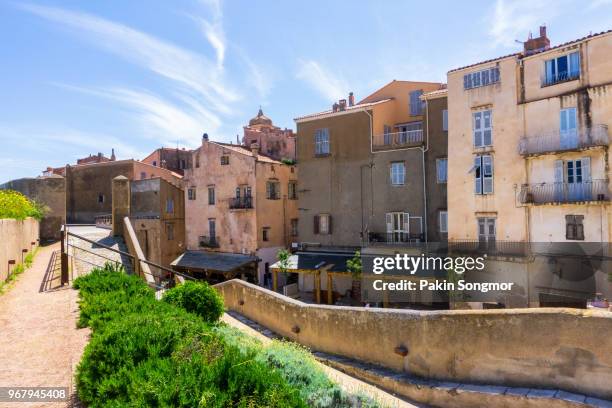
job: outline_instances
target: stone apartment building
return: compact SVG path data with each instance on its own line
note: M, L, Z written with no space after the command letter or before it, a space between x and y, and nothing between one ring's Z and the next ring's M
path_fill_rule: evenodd
M135 160L130 159L71 166L66 166L65 170L66 184L66 217L67 223L83 224L82 223L90 224L94 223L97 216L112 214L112 180L116 177L121 175L127 177L130 181L146 179L156 177L160 177L177 186L181 184L181 176L166 169L152 166Z
M612 32L598 34L550 48L545 28L541 27L540 37L526 42L524 52L450 71L448 75L449 118L450 122L449 151L453 152L449 162L449 239L491 239L511 241L556 242L579 240L590 242L610 242L611 235L609 199L608 130L612 116L612 63L609 57L612 46Z
M206 273L206 278L219 280L238 276L262 284L266 279L266 268L276 261L278 251L289 246L292 241L297 241L297 168L260 153L258 144L254 143L249 147L209 141L205 134L201 146L193 152L193 167L185 172L184 185L186 196L186 232L188 253L174 264L179 268L194 273Z
M515 243L530 243L531 250L546 243L578 244L591 243L609 243L612 234L609 183L610 176L608 128L612 119L611 93L612 89L612 32L595 34L551 48L545 27L541 27L539 37L527 39L522 52L452 70L448 74L449 151L453 152L448 161L448 237L453 246L474 241L479 246L504 255L517 255L515 263L505 262L496 267L516 276L523 274L533 282L533 273L555 268L561 277L563 270L572 272L584 270L586 266L554 267L560 259L548 259L538 265L539 259L519 259L526 251L526 246ZM604 272L610 270L609 261L597 261L596 272L586 279L574 279L574 283L553 291L547 283L548 293L527 294L530 305L559 305L566 299L584 307L586 298L600 292L612 294Z
M298 141L298 160L301 176L299 181L300 201L299 237L301 242L334 247L357 247L379 244L396 244L444 239L446 218L445 182L446 178L446 132L444 123L446 99L442 83L393 81L355 104L353 95L334 104L331 110L296 118ZM438 172L440 177L439 183L432 181ZM439 218L443 220L440 228Z
M183 190L160 177L153 177L148 179L130 181L130 219L144 255L147 260L169 268L172 261L185 251L185 196Z
M242 145L249 147L254 143L257 143L259 147L259 152L277 160L295 160L296 156L296 142L295 135L291 129L282 129L274 125L271 119L265 116L261 108L260 108L257 115L249 121L249 125L243 128L243 132Z
M152 166L166 169L178 174L183 175L185 170L191 168L192 152L194 151L183 148L174 148L162 147L155 150L141 161L141 162Z
M112 150L110 158L105 156L103 153L99 152L93 155L91 154L88 156L78 159L76 163L78 165L86 164L103 163L117 160L113 148ZM51 167L47 167L43 172L42 176L49 176L54 174L64 176L66 167L64 166L55 168Z

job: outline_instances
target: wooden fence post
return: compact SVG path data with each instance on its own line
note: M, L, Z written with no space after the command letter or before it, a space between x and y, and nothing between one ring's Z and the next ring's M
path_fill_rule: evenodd
M60 233L61 241L61 285L67 284L69 280L68 265L68 261L67 246L65 241L67 237L64 226L62 228Z

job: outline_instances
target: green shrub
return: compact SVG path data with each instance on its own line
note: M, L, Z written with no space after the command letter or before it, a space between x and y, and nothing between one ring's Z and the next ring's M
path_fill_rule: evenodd
M256 346L240 348L225 339L226 331L210 326L202 319L168 302L156 301L153 292L139 279L108 266L76 279L75 286L80 290L81 324L93 326L93 334L77 370L77 381L79 396L83 402L92 407L113 406L214 407L306 407L298 390L288 384L279 372L271 372L268 366L255 358L260 349Z
M10 190L0 190L0 219L3 218L22 220L28 217L32 217L38 220L41 220L45 211L45 207L29 199L24 195L16 191Z
M203 320L210 323L214 323L218 321L224 312L223 300L220 294L206 282L188 281L180 285L165 292L163 298L165 302L181 307L190 312L201 316Z

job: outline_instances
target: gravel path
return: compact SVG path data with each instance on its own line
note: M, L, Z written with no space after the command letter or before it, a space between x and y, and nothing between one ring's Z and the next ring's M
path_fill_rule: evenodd
M31 268L18 277L16 282L0 298L0 387L68 387L72 396L71 401L38 403L14 403L0 402L0 407L66 407L79 406L74 400L74 373L89 336L89 329L76 329L76 323L78 316L77 291L68 286L64 287L59 286L59 270L53 267L55 250L59 254L60 245L56 243L39 249Z

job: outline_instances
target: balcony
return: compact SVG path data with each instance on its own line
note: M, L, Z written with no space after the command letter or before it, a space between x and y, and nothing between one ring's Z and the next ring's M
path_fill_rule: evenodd
M252 209L253 207L253 202L252 197L246 196L248 197L235 197L230 199L229 202L229 209L233 210L236 209Z
M587 149L600 146L609 146L608 127L605 125L599 125L592 128L588 128L578 132L559 132L552 134L542 135L530 137L524 137L520 139L518 149L520 154L525 157L547 154L553 154L566 151L575 151Z
M530 246L528 242L514 241L500 241L489 238L488 239L478 240L452 240L448 242L448 249L449 253L460 254L471 254L493 256L524 257L528 255L530 251Z
M554 85L558 83L570 81L574 80L579 79L580 75L580 70L574 71L562 71L558 73L551 75L544 75L542 78L542 87Z
M200 236L199 239L199 246L203 248L219 248L219 237L211 236Z
M391 233L370 232L368 235L368 243L371 245L378 245L382 244L395 245L407 245L419 243L424 241L424 235L419 233L411 233L399 232Z
M408 131L398 132L375 135L373 137L373 151L382 151L399 149L404 148L420 146L423 142L423 130L410 130Z
M520 190L519 199L522 204L554 204L610 201L610 194L607 180L594 180L580 183L564 183L560 182L554 183L548 183L526 184L522 185Z

